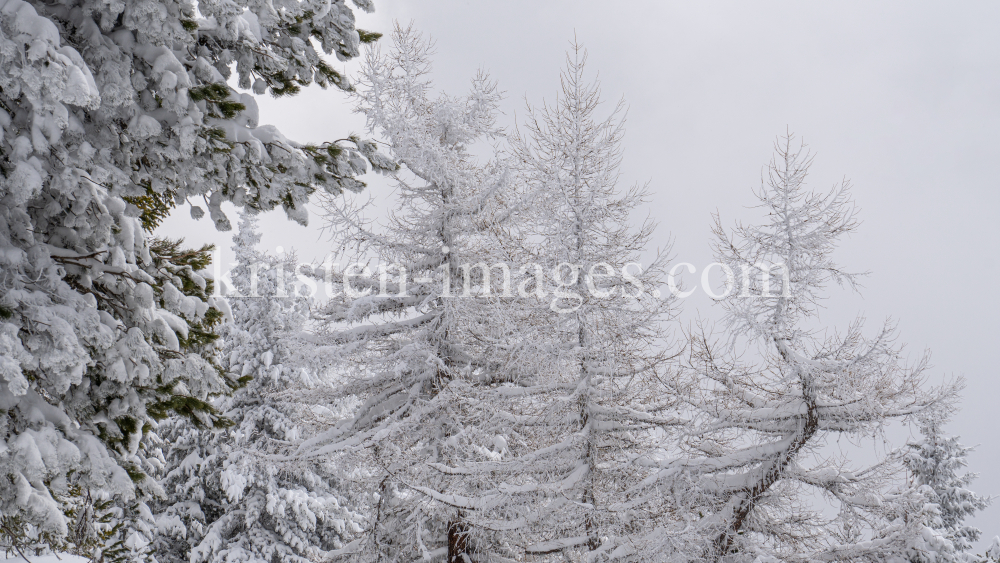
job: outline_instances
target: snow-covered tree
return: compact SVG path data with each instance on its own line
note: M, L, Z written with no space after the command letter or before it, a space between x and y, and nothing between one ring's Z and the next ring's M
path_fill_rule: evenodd
M13 547L52 548L110 560L139 553L151 537L149 512L143 501L159 487L149 476L160 467L160 451L145 438L157 419L180 414L203 426L215 426L220 420L209 403L210 397L230 391L227 380L218 372L214 346L215 332L226 308L212 297L212 282L199 273L209 264L210 247L187 251L179 241L147 239L139 220L125 215L126 203L110 196L97 205L79 208L81 222L28 235L36 240L29 254L11 247L7 256L19 265L4 270L2 365L6 385L0 386L3 405L0 423L9 446L0 453L0 462L7 477L0 486L0 506L5 519L0 536ZM85 255L58 248L58 244L74 238L84 233L97 250ZM23 210L7 207L0 211L24 218ZM36 278L19 277L30 270ZM33 269L49 260L47 269ZM104 233L92 231L103 223Z
M373 230L352 209L332 200L327 207L339 248L355 251L385 268L382 273L359 267L340 272L347 276L343 287L317 314L323 325L307 355L322 361L337 360L345 373L344 393L361 401L354 417L300 448L302 455L311 458L349 451L374 469L371 485L379 495L365 541L356 554L363 560L391 561L447 556L448 561L461 561L477 544L462 515L476 508L465 501L475 488L476 477L455 469L470 461L488 460L499 452L489 404L478 390L487 362L470 338L470 328L495 314L492 300L481 296L483 275L464 271L463 265L494 264L496 223L508 174L495 162L479 163L467 147L499 135L494 123L499 95L487 76L477 75L467 96L435 95L428 80L430 44L412 29L395 28L388 52L373 49L366 58L359 87L360 110L366 114L371 131L380 133L403 168L396 176L394 208L384 228ZM465 276L477 286L465 296Z
M959 437L945 435L942 428L948 419L948 409L941 408L928 411L920 420L921 441L910 444L904 460L916 485L929 487L933 492L931 501L938 506L940 523L939 530L950 540L957 551L968 552L981 533L978 528L963 523L967 518L984 509L990 504L990 499L975 493L967 488L976 477L976 473L957 473L967 465L966 457L973 448L959 444Z
M524 204L516 211L522 259L545 272L528 296L513 302L506 335L499 331L491 354L499 366L493 370L505 401L496 405L505 443L504 455L477 468L495 473L493 487L479 495L480 503L494 508L473 516L473 524L504 531L504 543L515 557L550 555L581 561L603 557L629 543L629 538L656 523L656 495L629 495L647 471L630 462L653 447L661 426L673 423L669 408L672 398L659 392L658 380L666 374L669 345L661 326L669 317L670 295L659 295L666 255L649 248L655 225L648 218L633 222L648 194L645 186L621 187L618 182L624 121L621 101L601 118L599 83L585 80L586 52L575 43L560 77L561 89L553 104L529 110L525 128L512 139L512 159ZM519 280L531 284L531 268Z
M292 218L305 222L305 199L317 188L332 192L362 187L354 176L366 169L365 158L392 167L374 152L374 145L355 138L307 147L288 140L273 126L259 124L253 93L241 93L226 84L234 64L239 88L285 96L310 83L349 88L349 84L320 57L321 51L344 59L357 55L359 44L377 36L354 29L353 13L342 0L177 0L1 0L0 11L0 335L0 436L9 446L0 453L0 512L12 519L0 530L0 539L23 543L28 534L50 544L90 526L70 521L94 512L69 499L134 498L157 488L147 476L158 455L144 443L154 419L174 413L190 415L207 426L215 423L207 400L228 387L213 365L209 343L195 344L222 314L205 294L207 281L192 262L206 257L155 243L144 233L176 205L202 199L219 229L230 226L220 207L223 200L263 210L281 205ZM202 216L205 210L192 204L192 215ZM372 4L357 0L354 4L368 11Z
M291 357L281 335L302 329L308 313L308 300L294 294L294 261L291 255L273 257L255 249L260 237L253 213L243 213L234 247L237 263L231 275L236 295L229 297L234 322L224 328L224 368L245 385L223 400L220 409L234 426L221 431L207 432L179 419L161 432L167 442L167 472L162 482L168 496L156 518L160 533L154 550L159 561L203 563L233 562L302 563L337 553L362 529L364 518L353 510L350 494L364 495L362 490L343 487L347 468L334 457L306 461L289 456L297 446L320 426L336 420L328 408L316 409L318 402L309 395L324 394L325 388L316 376L288 362Z
M985 555L987 561L994 562L1000 561L1000 536L994 536L989 548L986 551Z
M845 182L826 193L812 192L804 186L811 158L790 136L778 140L766 183L755 194L768 215L763 224L740 226L730 235L716 218L716 259L733 270L732 291L720 301L728 334L718 345L706 331L692 333L686 376L675 381L678 395L685 400L689 422L681 434L679 455L652 456L639 461L659 471L642 486L661 489L672 503L676 521L646 538L666 559L718 561L791 560L881 560L905 557L923 547L948 552L947 542L927 527L932 510L918 489L898 487L902 468L898 455L885 456L872 465L858 467L829 445L841 437L859 440L877 435L893 420L907 419L950 397L955 388L925 389L926 357L911 365L904 362L889 322L871 338L864 335L860 319L841 334L818 330L818 315L826 286L831 283L854 285L855 275L843 271L832 258L838 239L856 229L855 212ZM819 497L837 513L824 513L816 503Z

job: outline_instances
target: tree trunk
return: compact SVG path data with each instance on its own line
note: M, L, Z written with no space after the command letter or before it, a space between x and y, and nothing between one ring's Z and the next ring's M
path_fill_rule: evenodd
M472 563L468 553L468 528L466 524L460 520L456 520L449 523L448 528L448 546L447 563Z

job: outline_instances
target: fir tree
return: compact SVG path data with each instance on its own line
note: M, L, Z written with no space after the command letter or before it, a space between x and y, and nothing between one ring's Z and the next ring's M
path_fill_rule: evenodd
M920 429L922 438L919 442L908 444L909 449L904 460L916 485L928 487L930 500L938 506L939 531L951 541L957 552L968 552L979 538L981 533L978 528L964 524L965 519L986 508L990 503L990 499L976 494L966 487L978 476L973 473L958 474L967 465L966 457L973 448L960 445L958 436L947 436L942 429L948 418L945 409L936 409L920 419Z
M152 522L146 501L160 489L152 477L163 462L151 429L166 416L180 415L205 428L223 423L210 403L212 397L229 392L232 384L220 371L214 342L227 305L213 297L213 283L201 273L209 265L211 246L184 250L182 242L147 238L139 221L124 214L126 203L119 198L107 198L102 207L108 224L116 226L101 250L85 256L51 252L50 257L59 267L60 278L42 278L29 285L11 275L4 299L8 307L4 394L8 392L2 425L14 447L0 454L15 487L0 489L0 498L8 518L1 533L11 545L37 550L55 549L108 560L139 556L152 537ZM90 360L74 364L79 353L89 354ZM36 319L17 331L15 322Z
M193 217L203 216L203 203L219 229L230 228L220 205L225 201L261 210L282 206L291 218L305 223L305 202L316 189L334 193L363 187L355 177L369 166L393 168L369 143L355 137L312 146L289 142L274 126L260 125L254 94L286 95L311 82L350 90L350 85L320 57L323 52L345 59L357 55L361 40L373 41L378 35L356 30L351 9L343 2L220 0L195 3L185 0L65 0L57 2L2 0L0 4L0 320L0 437L10 446L1 453L0 512L11 517L0 536L19 545L34 537L40 547L91 542L69 530L92 530L97 504L115 498L115 511L136 502L136 523L149 517L140 500L158 489L148 475L157 469L158 455L151 432L158 418L179 413L210 427L219 421L208 404L213 395L228 392L229 382L216 368L210 340L224 306L212 301L210 283L198 270L208 255L152 240L145 234L176 205L190 203ZM226 84L235 62L238 87L255 92L239 92ZM141 534L128 533L126 540L138 547ZM355 5L370 11L370 2L356 0Z
M162 432L169 443L164 484L167 496L156 519L161 532L155 550L162 561L214 563L224 561L303 563L321 557L329 557L345 547L364 526L364 517L352 510L350 494L362 495L361 491L349 491L343 485L347 468L333 457L304 462L288 455L319 426L315 408L320 402L307 396L323 392L323 384L290 361L289 351L282 338L285 333L302 329L308 313L308 300L294 294L294 256L269 256L255 249L260 239L255 216L244 212L234 246L237 263L231 274L236 295L229 297L234 321L224 329L224 368L243 386L221 402L221 409L233 426L223 431L208 433L179 419Z

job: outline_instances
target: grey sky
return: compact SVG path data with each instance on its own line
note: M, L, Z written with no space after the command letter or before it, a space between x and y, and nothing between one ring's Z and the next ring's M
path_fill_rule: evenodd
M575 34L589 51L588 70L600 75L606 107L623 97L629 106L622 172L623 185L648 181L654 196L648 211L659 222L658 237L662 244L673 238L675 259L703 267L710 262L710 214L718 210L725 224L756 218L751 191L771 155L773 139L788 128L805 139L816 155L810 184L824 190L845 177L851 180L864 225L841 246L838 256L846 270L870 271L861 298L835 289L824 320L842 327L860 312L866 314L871 332L889 315L898 321L900 339L914 358L926 348L933 350L934 378L962 374L968 381L961 412L947 430L980 447L971 459L972 470L982 473L972 488L983 494L1000 494L1000 447L995 402L998 387L995 354L1000 348L1000 312L997 221L1000 211L1000 3L856 2L667 2L378 0L375 15L358 14L359 27L388 33L393 19L413 24L436 40L435 84L443 90L461 94L477 69L486 69L508 95L504 108L508 125L523 112L525 95L532 104L554 99L565 50ZM289 138L301 141L330 140L363 128L363 119L351 114L342 94L311 89L295 99L261 100L261 123L276 123ZM324 255L317 216L309 228L293 226L279 211L264 218L265 247L296 247L304 260ZM193 222L182 209L161 229L163 234L197 240L209 239L228 249L230 235L214 233L208 220ZM703 296L685 301L682 320L718 316ZM987 539L1000 532L1000 506L993 506L975 521ZM372 194L381 195L388 191L375 179Z

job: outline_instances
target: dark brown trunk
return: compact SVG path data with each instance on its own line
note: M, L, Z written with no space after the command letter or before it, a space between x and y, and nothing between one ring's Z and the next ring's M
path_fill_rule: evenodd
M471 563L471 558L468 552L468 526L460 520L456 520L449 523L448 528L448 535L447 539L448 545L447 563Z
M777 482L788 465L816 432L818 423L814 408L810 408L804 427L801 433L775 463L764 473L763 478L752 487L741 492L744 498L734 512L734 518L729 528L716 539L716 558L721 558L730 552L734 540L743 528L747 518L767 491Z
M600 547L600 540L597 534L597 526L594 520L593 513L596 507L596 502L592 491L588 485L583 494L582 502L591 504L594 508L585 516L585 527L588 538L587 544L589 551L594 551Z
M763 496L781 477L787 467L817 432L819 427L818 409L815 392L811 383L811 377L799 376L807 411L804 417L803 424L796 437L789 446L764 474L759 482L737 494L743 495L743 500L735 509L731 525L715 539L715 555L717 561L731 551L734 540L741 531L748 517ZM792 360L785 355L779 345L779 352L790 364Z

